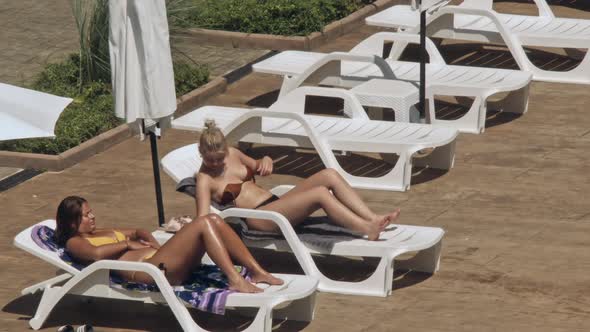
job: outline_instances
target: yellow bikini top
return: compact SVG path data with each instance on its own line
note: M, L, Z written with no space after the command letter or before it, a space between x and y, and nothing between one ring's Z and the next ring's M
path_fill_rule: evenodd
M108 236L90 237L86 237L87 240L94 246L98 246L117 243L125 241L126 238L124 234L118 231L114 230L113 229L114 236Z

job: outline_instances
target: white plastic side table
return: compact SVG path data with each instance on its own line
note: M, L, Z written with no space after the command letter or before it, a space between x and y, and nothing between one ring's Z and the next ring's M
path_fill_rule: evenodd
M419 102L419 90L416 85L405 81L394 80L375 78L356 86L350 90L357 96L361 105L369 107L388 108L394 109L395 117L395 121L402 122L419 122L419 111L413 106ZM375 114L369 114L372 119L371 115L380 116Z

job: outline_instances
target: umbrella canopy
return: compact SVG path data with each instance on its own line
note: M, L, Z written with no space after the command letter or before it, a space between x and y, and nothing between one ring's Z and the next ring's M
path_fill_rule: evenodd
M158 119L170 116L176 110L176 100L174 84L174 78L169 40L169 34L166 10L165 0L109 0L110 30L109 42L113 92L115 100L115 111L118 117L123 118L129 123L142 119Z
M68 98L60 97L49 94L0 83L0 141L29 138L46 137L54 137L54 127L62 111L71 103L72 99Z

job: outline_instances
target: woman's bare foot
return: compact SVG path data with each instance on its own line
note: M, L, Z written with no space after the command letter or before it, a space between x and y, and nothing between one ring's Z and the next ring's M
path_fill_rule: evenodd
M377 215L371 222L379 224L382 223L385 219L387 222L385 226L387 226L395 221L398 217L402 209L398 208L397 209L390 213L385 215Z
M230 290L234 290L241 293L258 293L263 292L263 290L254 285L242 278L238 280L238 281L229 283L229 288Z
M388 220L385 216L375 222L371 222L369 225L369 231L367 234L369 242L370 241L375 241L379 239L380 234L384 231L385 227L389 224Z
M386 215L386 217L388 221L387 225L391 224L398 218L400 213L401 213L401 209L399 208L397 208L397 209L390 213Z
M254 283L265 283L271 285L281 285L285 283L282 279L275 277L271 274L267 272L261 272L259 273L251 273L251 281Z

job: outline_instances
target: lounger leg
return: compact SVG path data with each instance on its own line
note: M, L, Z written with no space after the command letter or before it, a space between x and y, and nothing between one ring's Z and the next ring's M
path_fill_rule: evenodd
M272 330L272 307L263 306L259 308L259 309L253 321L243 332L256 332L260 331L271 332Z
M62 286L54 287L48 285L45 289L42 297L34 317L28 322L33 329L40 329L42 325L55 306L65 295L78 289L82 289L90 285L101 284L108 284L109 279L108 274L108 270L101 270L103 271L98 271L88 274L81 274L77 275L72 278Z
M72 275L68 273L64 273L55 277L36 284L35 284L24 289L21 292L22 295L30 294L34 294L38 291L46 289L47 287L51 287L72 277Z
M35 330L39 330L55 306L59 301L65 294L62 291L61 287L53 288L48 286L44 291L40 302L36 312L33 318L29 321L29 325Z
M436 118L430 123L451 127L456 129L461 132L478 134L485 131L485 124L487 108L485 99L481 96L477 96L473 101L468 111L460 118L453 120L447 120ZM434 110L434 102L429 102L429 109L431 106ZM458 98L461 104L462 98ZM434 101L434 98L430 99ZM430 115L431 119L432 115Z
M521 70L532 72L535 80L550 82L567 83L590 84L590 48L586 53L585 57L581 60L580 64L576 67L567 72L545 70L533 64L526 56L524 51L522 51L522 55L517 56L513 50L511 51ZM523 47L519 45L519 47Z
M519 114L523 114L527 112L528 108L528 102L529 90L530 84L518 90L511 92L508 96L501 101L503 111L513 113Z
M575 49L568 48L564 49L568 57L569 57L576 60L583 60L587 52L582 51L578 49Z
M455 141L454 141L446 145L438 147L429 155L425 157L421 158L414 158L413 165L422 166L428 166L437 169L448 170L452 168L454 164L455 148Z
M396 267L399 268L422 272L431 273L435 273L439 268L441 252L442 244L442 240L436 244L429 248L418 252L415 256L410 259L402 261L396 262Z
M315 148L326 167L336 169L352 187L362 189L391 190L405 191L409 188L411 176L411 161L406 150L391 152L399 155L399 159L393 168L386 174L380 177L372 178L355 176L345 171L340 165L334 155L334 152L327 147L319 145Z
M381 259L376 269L370 277L362 281L358 282L338 281L330 279L322 274L318 276L320 280L318 288L321 291L331 292L343 294L374 296L386 297L391 293L393 278L393 256L383 256Z
M291 302L287 307L280 309L274 311L274 317L280 319L286 319L307 322L311 322L314 316L315 301L316 291L310 295L304 298Z

